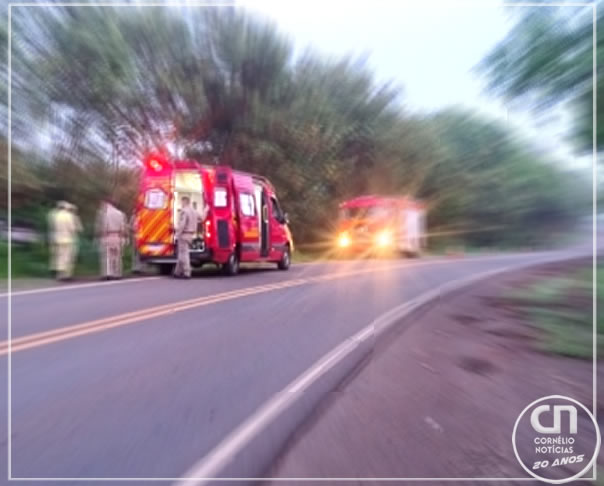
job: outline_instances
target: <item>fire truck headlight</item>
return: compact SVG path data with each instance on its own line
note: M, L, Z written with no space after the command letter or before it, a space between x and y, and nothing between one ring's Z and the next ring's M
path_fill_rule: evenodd
M376 241L377 246L382 247L386 247L391 245L392 243L392 235L390 231L384 230L377 234Z
M346 233L341 233L338 238L338 246L341 248L345 248L349 246L351 242L350 239L349 235Z

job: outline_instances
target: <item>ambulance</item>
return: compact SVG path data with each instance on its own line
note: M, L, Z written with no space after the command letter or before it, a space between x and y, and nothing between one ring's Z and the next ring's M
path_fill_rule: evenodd
M336 246L341 252L362 254L399 253L406 256L419 256L426 245L426 209L424 203L409 197L387 197L371 195L367 195L344 201L339 206L338 230L336 241Z
M192 267L198 268L207 263L214 263L221 267L225 274L236 275L242 262L274 262L279 269L286 270L290 267L293 244L292 236L288 226L288 217L281 207L272 184L265 177L234 170L228 166L206 165L190 160L173 160L160 154L153 154L145 160L135 212L135 240L136 250L141 261L158 266L162 274L171 274L176 262L176 246L175 229L178 222L182 196L188 196L194 209L200 214L200 220L190 253ZM202 221L204 206L208 212Z

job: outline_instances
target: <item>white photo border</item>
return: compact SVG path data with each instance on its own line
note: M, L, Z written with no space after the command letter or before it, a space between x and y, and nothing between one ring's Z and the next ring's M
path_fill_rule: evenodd
M167 0L154 2L145 1L129 3L117 2L8 2L8 187L8 334L8 458L7 468L9 481L95 481L143 481L148 482L194 480L229 481L245 480L252 481L329 481L338 482L356 480L389 482L394 481L482 481L486 482L497 481L534 481L534 477L508 478L492 478L488 477L472 478L421 478L417 477L397 478L258 478L198 478L194 477L156 478L135 478L131 477L119 478L34 477L12 477L12 397L11 393L12 361L12 243L12 161L11 157L12 139L12 7L146 7L176 6L191 7L220 7L245 6L247 2L223 2L217 3L180 0L172 1ZM593 47L592 124L593 128L592 139L592 177L593 217L592 230L593 234L592 261L593 334L592 357L593 384L592 413L597 421L597 236L597 114L596 109L597 93L597 6L595 2L504 2L500 4L471 4L477 7L497 8L502 7L591 7L593 18L592 27ZM592 478L582 478L597 481L597 468L594 462Z

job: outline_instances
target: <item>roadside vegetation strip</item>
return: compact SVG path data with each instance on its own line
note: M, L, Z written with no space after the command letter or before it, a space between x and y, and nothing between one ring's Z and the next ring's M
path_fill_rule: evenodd
M384 271L406 267L412 267L422 265L431 265L449 263L448 259L438 261L407 263L400 263L390 266L383 266L338 272L312 277L302 278L235 290L139 310L83 323L15 338L8 341L0 342L0 356L41 346L69 339L151 319L182 311L266 292L284 289L308 284L324 282L347 277Z
M504 293L499 300L508 308L523 315L531 324L541 330L540 347L545 351L575 358L592 359L594 342L593 328L594 324L592 309L594 290L597 302L604 302L604 265L600 264L596 269L596 286L594 287L592 262L586 260L572 265L558 268L548 274L540 276L523 288L515 288ZM601 353L604 349L604 315L601 313L596 316L596 352Z

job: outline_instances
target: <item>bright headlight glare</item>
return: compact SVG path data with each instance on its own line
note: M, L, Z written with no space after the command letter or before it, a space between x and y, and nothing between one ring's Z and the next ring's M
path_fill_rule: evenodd
M390 232L388 231L383 231L379 233L378 233L376 241L377 245L381 247L389 246L392 242L392 236Z
M348 247L350 244L350 239L347 233L341 233L338 238L338 246L344 248L344 247Z

